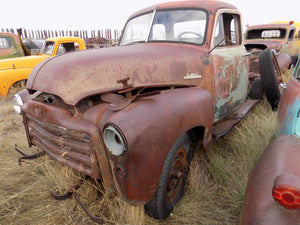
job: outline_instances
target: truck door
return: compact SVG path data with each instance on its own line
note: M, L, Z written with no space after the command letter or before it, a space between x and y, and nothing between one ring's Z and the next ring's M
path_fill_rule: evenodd
M296 38L295 35L295 28L291 28L289 31L286 45L286 48L284 52L285 52L290 55L293 56L298 56L299 54L299 38Z
M5 35L1 35L0 38L0 59L3 58L9 58L23 56L20 52L16 47L15 41L14 41L13 37Z
M235 107L244 102L247 97L248 77L248 72L249 64L246 50L242 43L242 30L240 16L239 12L233 13L222 9L217 15L211 42L212 44L211 48L216 48L209 54L211 54L215 79L215 108L214 121L216 121L231 113Z

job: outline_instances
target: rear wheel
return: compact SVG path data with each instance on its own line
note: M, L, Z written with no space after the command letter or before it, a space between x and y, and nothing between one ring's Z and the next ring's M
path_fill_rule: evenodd
M264 90L263 85L261 79L262 78L255 78L252 82L249 92L248 97L252 99L261 99L263 98L263 94Z
M274 111L278 108L279 103L281 95L278 84L282 79L281 72L277 61L274 55L273 54L272 50L268 49L264 49L261 53L260 55L259 62L261 78L262 83L265 90L265 93L268 101Z
M179 138L173 146L171 150L168 154L166 159L164 165L156 193L151 201L145 205L145 209L148 214L152 217L159 219L166 219L172 211L175 205L181 198L183 194L186 178L189 170L190 158L190 141L188 136L189 135L185 134Z

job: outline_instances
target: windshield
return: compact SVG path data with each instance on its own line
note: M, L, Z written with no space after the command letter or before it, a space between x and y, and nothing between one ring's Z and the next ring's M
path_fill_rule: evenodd
M45 54L52 55L52 54L54 47L54 42L52 41L49 41L45 42L45 43L43 48L42 48L40 53L43 54Z
M246 33L245 38L246 40L253 39L284 39L286 35L287 30L282 28L274 29L270 29L270 28L268 29L258 29L248 30Z
M14 48L14 46L13 41L11 37L0 37L0 49L5 49Z
M183 9L185 10L176 10L160 11L156 11L133 18L127 24L124 30L121 41L120 40L120 45L128 44L138 42L151 42L156 41L163 42L184 42L202 45L205 40L207 21L207 14L205 11L201 10Z

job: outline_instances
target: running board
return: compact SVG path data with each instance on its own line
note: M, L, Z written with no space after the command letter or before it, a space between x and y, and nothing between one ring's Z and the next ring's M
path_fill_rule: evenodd
M261 100L259 99L247 99L244 103L237 107L236 107L232 113L216 123L213 127L212 130L212 134L214 138L221 138L219 137L223 136L228 133L230 129L240 121L255 104Z

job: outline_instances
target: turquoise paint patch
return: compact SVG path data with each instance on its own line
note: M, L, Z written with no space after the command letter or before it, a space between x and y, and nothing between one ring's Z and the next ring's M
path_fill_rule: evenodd
M298 97L297 97L292 105L290 105L287 109L287 111L285 117L286 121L285 124L281 125L284 126L279 130L283 130L281 134L285 134L294 135L298 137L300 137L300 98Z

